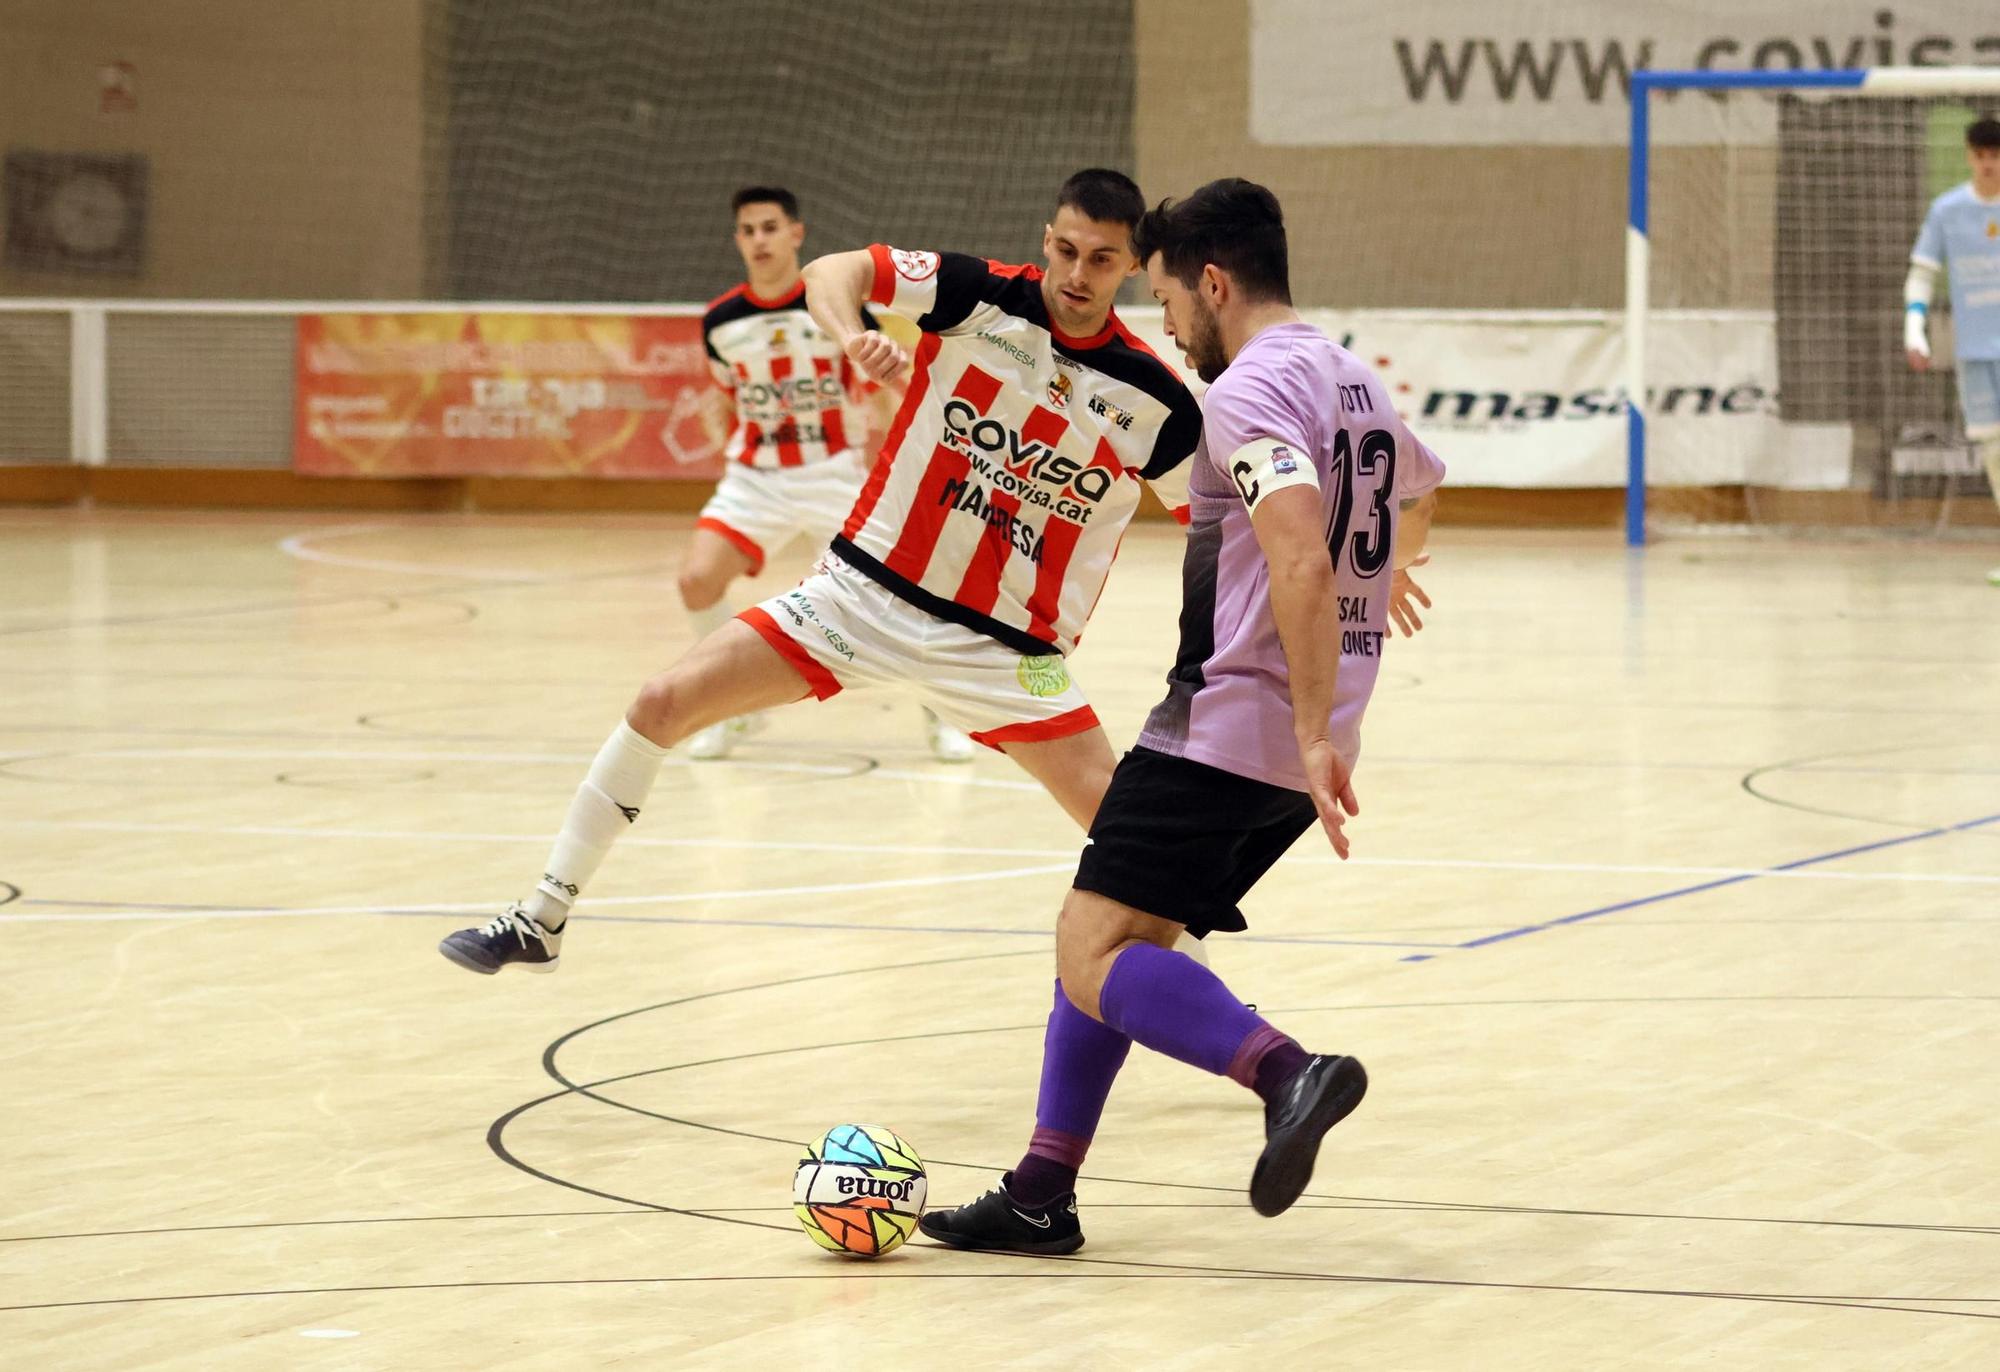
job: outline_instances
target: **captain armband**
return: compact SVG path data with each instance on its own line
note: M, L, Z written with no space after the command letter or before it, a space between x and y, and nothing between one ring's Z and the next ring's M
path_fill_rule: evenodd
M1309 457L1296 445L1267 437L1253 440L1240 448L1228 459L1226 467L1246 505L1253 514L1260 503L1275 491L1293 486L1319 487L1317 476Z

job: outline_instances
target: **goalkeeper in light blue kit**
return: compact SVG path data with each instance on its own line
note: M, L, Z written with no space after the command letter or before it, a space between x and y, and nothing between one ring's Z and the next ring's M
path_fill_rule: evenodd
M1958 390L1967 436L1982 457L1995 499L2000 502L2000 120L1989 116L1972 123L1965 132L1972 178L1935 198L1913 248L1905 292L1905 346L1910 367L1927 371L1932 360L1927 331L1928 310L1938 270L1948 269L1956 344ZM2000 586L2000 567L1987 574L1990 583Z

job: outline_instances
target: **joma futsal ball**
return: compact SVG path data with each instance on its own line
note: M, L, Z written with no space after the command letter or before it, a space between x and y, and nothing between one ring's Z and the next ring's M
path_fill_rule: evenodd
M908 1143L887 1128L840 1124L810 1146L798 1165L794 1186L794 1211L807 1233L819 1245L829 1250L870 1257L886 1254L902 1244L914 1230L926 1197L927 1179L921 1159Z

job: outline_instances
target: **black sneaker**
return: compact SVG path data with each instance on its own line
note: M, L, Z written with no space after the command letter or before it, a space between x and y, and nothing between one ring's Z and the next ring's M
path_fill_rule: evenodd
M1012 1172L1002 1176L999 1186L973 1202L948 1211L931 1211L920 1216L919 1227L924 1234L944 1244L960 1249L1011 1252L1033 1255L1059 1255L1075 1252L1084 1245L1073 1192L1063 1195L1043 1207L1028 1207L1017 1202L1007 1191Z
M451 961L471 971L492 976L507 965L519 965L529 972L545 973L557 970L563 931L551 931L526 914L525 909L517 903L481 927L454 932L440 942L439 951Z
M1313 1055L1277 1098L1266 1105L1266 1146L1256 1165L1250 1185L1250 1202L1259 1213L1267 1217L1279 1215L1296 1201L1310 1180L1322 1136L1357 1107L1367 1090L1367 1075L1360 1061L1348 1056Z

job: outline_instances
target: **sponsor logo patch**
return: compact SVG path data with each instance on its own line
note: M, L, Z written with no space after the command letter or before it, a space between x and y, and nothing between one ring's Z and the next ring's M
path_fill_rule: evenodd
M1024 367L1034 367L1036 363L1033 355L1025 349L987 329L975 335L979 340L987 343L1001 351Z
M1044 699L1058 696L1068 689L1070 680L1063 658L1055 654L1022 657L1017 668L1017 678L1021 685L1030 695Z

